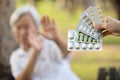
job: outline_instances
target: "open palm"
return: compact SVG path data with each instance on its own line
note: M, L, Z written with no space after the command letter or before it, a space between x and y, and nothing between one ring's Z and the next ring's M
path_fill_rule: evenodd
M58 32L56 24L54 20L49 20L51 19L47 16L44 16L41 21L42 26L44 33L43 31L42 35L49 39L55 40L58 36Z

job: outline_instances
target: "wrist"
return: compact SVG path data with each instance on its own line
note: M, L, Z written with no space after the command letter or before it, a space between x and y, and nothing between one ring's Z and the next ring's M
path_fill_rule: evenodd
M61 39L61 37L59 33L58 36L57 34L54 40L57 44Z
M40 50L34 49L33 48L32 53L37 54L41 53L40 52Z

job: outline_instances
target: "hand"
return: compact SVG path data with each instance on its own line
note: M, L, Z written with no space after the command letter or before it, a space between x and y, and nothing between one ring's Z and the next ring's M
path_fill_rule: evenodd
M59 35L56 24L54 20L49 20L51 19L47 16L44 16L41 21L43 30L45 32L41 33L41 34L47 38L53 40L57 40L59 37Z
M29 29L29 31L28 40L30 44L36 52L42 51L41 50L43 46L43 39L39 38L38 37L36 30L33 28Z
M105 22L103 24L99 24L94 27L98 30L105 30L103 32L103 36L112 35L116 36L120 36L120 21L117 20L110 17L105 17L103 18Z
M59 33L55 22L54 20L50 20L48 16L44 16L46 17L43 17L41 21L43 30L44 30L44 34L43 32L42 35L49 39L54 40L60 49L62 53L63 58L65 58L69 53L67 50L67 43L66 42Z

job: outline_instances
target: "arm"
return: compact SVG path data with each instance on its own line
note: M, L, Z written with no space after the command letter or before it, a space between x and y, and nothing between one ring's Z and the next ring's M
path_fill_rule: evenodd
M52 40L56 42L56 43L60 49L62 53L63 58L65 58L69 53L67 50L67 41L64 40L60 34L57 28L56 24L54 20L50 20L49 17L45 16L47 17L43 17L41 21L42 25L42 26L44 33L40 33L47 38Z
M66 56L71 52L67 51L67 41L62 38L63 37L59 35L54 41L55 41L58 46L61 50L63 54L63 58L64 58L68 57Z
M33 51L30 57L26 67L25 68L18 76L16 79L17 80L31 80L32 75L34 68L36 60L38 56L38 52L34 51Z
M33 31L35 29L31 29L29 32L28 40L30 44L33 49L32 54L31 54L27 64L24 70L20 73L16 79L17 80L31 80L32 76L36 61L40 52L42 49L43 43L43 39L38 39L37 37L37 33Z

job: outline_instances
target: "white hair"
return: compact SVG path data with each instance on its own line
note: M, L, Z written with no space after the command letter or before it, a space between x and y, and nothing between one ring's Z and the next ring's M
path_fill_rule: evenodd
M10 26L13 27L20 17L26 13L29 13L32 17L34 21L37 28L40 26L40 19L39 15L37 11L34 7L30 6L25 6L21 8L14 11L10 18Z

